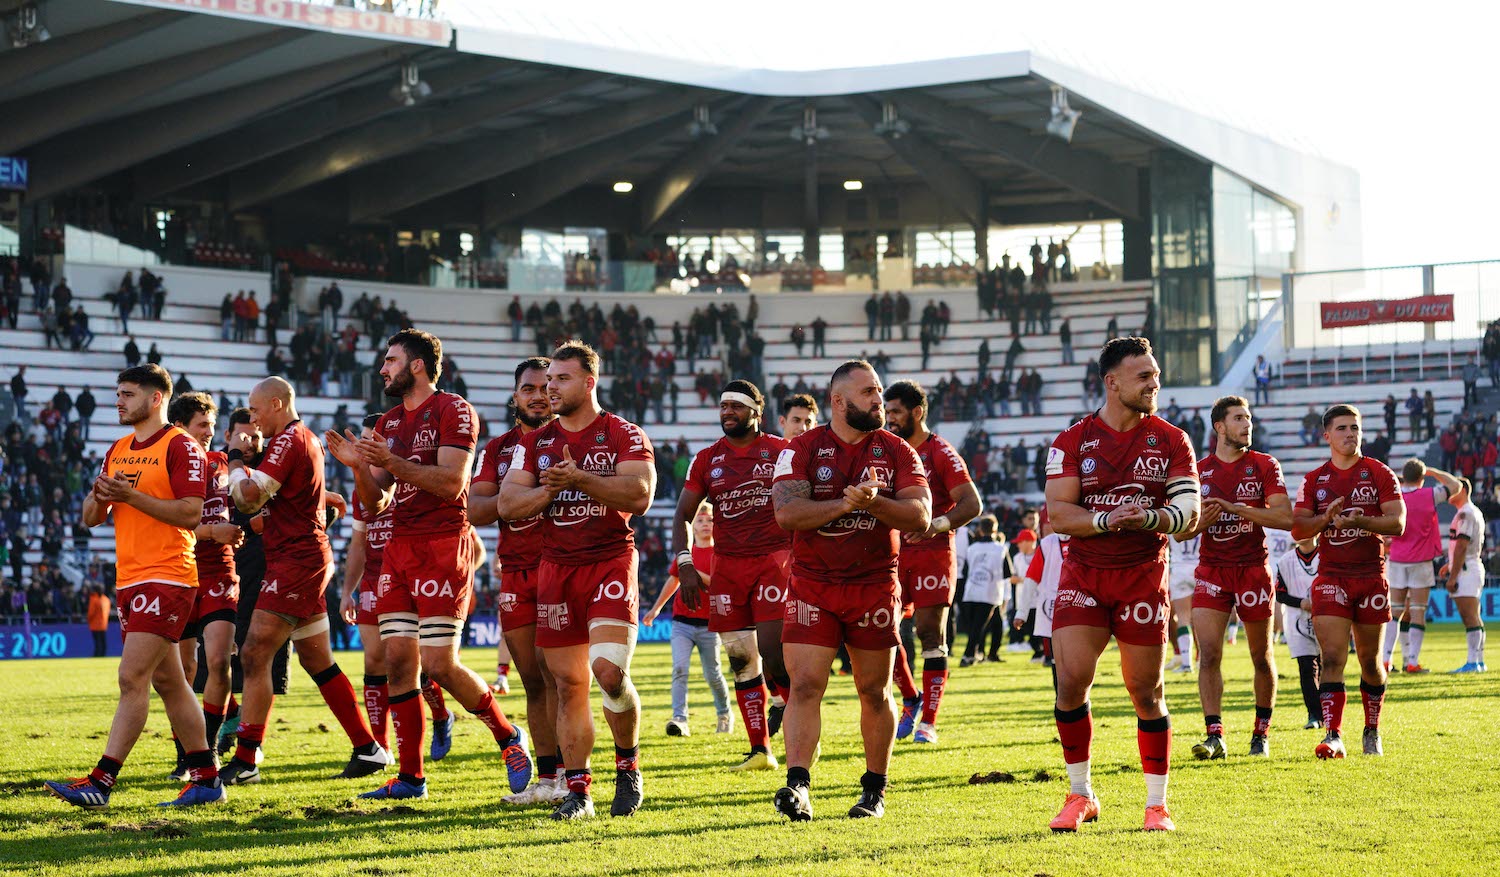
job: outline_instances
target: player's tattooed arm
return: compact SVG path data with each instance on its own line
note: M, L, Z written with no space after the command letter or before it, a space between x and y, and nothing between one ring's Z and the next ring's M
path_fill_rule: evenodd
M815 530L851 511L851 506L847 498L843 497L831 500L817 501L812 499L812 490L810 482L803 480L780 480L772 485L772 499L777 522L783 529L793 531Z

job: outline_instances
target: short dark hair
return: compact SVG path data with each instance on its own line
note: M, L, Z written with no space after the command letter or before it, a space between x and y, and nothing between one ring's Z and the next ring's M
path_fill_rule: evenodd
M209 394L200 391L180 394L170 402L168 410L168 419L170 423L184 425L190 423L200 412L212 417L217 415L217 405Z
M1351 416L1363 420L1359 410L1355 406L1348 404L1336 404L1326 409L1322 417L1322 425L1326 430L1335 418L1343 416Z
M598 376L600 359L598 354L592 347L580 340L574 339L565 342L556 348L551 355L551 361L575 361L580 363L586 373L592 376Z
M1422 460L1415 458L1411 458L1406 461L1402 469L1402 481L1413 484L1419 484L1425 479L1427 472L1427 466Z
M829 383L830 387L835 383L855 370L862 369L877 373L873 365L867 361L862 359L850 359L838 366L831 376Z
M384 415L380 413L373 413L365 416L362 421L362 427L374 429L377 426Z
M976 519L976 538L980 541L993 541L998 530L998 522L995 516L989 514L985 514Z
M1110 373L1128 357L1152 354L1152 348L1149 340L1143 337L1129 336L1108 340L1101 350L1098 360L1098 373L1102 377Z
M173 383L168 372L158 364L152 363L147 363L126 368L117 374L117 383L129 383L138 385L147 390L158 390L162 393L164 398L171 398Z
M400 346L410 359L420 359L424 364L428 377L435 382L441 376L443 355L441 340L433 334L414 328L406 328L389 337L387 347Z
M250 424L252 421L248 407L236 407L230 414L228 420L228 427L232 429L235 425Z
M763 412L765 408L765 398L757 386L751 381L744 379L736 379L729 382L722 388L721 393L735 392L751 397Z
M514 376L515 382L518 385L523 374L528 370L539 369L545 371L550 366L551 362L549 358L542 356L534 356L522 360L516 367Z
M899 400L905 408L911 410L921 406L926 413L928 403L928 396L920 384L911 380L900 380L887 387L883 395L885 401Z
M1225 396L1216 400L1211 411L1211 424L1216 424L1224 421L1233 407L1245 407L1248 413L1251 404L1242 396Z
M799 394L791 394L784 397L780 405L780 414L784 416L788 415L792 409L800 407L808 409L815 416L819 410L817 402L810 394L801 393Z
M1473 483L1468 477L1460 476L1457 479L1463 489L1464 493L1468 495L1472 500L1473 488Z

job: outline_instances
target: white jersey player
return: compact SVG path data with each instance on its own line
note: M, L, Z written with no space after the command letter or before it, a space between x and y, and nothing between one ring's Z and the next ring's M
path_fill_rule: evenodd
M1310 539L1294 545L1293 550L1283 553L1275 565L1276 577L1276 602L1285 612L1285 633L1290 655L1298 664L1301 690L1307 713L1305 728L1320 728L1322 724L1319 696L1320 672L1320 648L1314 633L1311 612L1311 587L1318 570L1317 539Z
M1448 561L1441 572L1445 586L1453 596L1466 630L1467 656L1465 664L1450 672L1455 673L1470 673L1483 672L1487 669L1484 658L1485 630L1479 607L1485 576L1482 560L1482 553L1485 522L1482 514L1469 498L1472 488L1467 479L1461 479L1464 490L1461 497L1453 501L1459 509L1450 524Z
M1288 531L1269 528L1265 528L1264 532L1267 551L1268 562L1274 574L1281 557L1293 550L1294 544ZM1273 605L1273 629L1278 643L1285 644L1289 640L1286 633L1283 604L1278 602Z
M1192 599L1196 584L1195 572L1199 562L1200 535L1184 541L1169 540L1170 551L1169 576L1169 595L1174 618L1172 622L1175 655L1168 668L1185 673L1191 672L1193 668L1193 638L1191 629Z

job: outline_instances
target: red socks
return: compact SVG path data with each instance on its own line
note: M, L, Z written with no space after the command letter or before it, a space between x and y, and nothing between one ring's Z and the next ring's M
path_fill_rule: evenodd
M267 726L263 724L249 724L242 722L237 729L237 746L233 758L251 766L256 763L255 754L263 742Z
M1361 697L1365 715L1365 728L1378 728L1380 715L1386 690L1386 685L1370 685L1362 681L1360 685Z
M313 676L313 681L318 685L320 693L355 748L367 746L374 741L366 716L361 710L351 682L335 663Z
M740 713L752 748L758 747L765 748L768 740L765 713L766 699L768 695L762 676L758 676L748 681L735 681L735 694Z
M382 747L389 751L389 741L388 690L387 677L383 675L365 675L363 690L365 710L369 721L371 733Z
M515 736L516 730L499 709L492 694L486 690L477 706L470 712L489 728L497 742L504 744Z
M442 690L438 683L428 678L423 673L421 684L421 694L423 699L427 704L432 716L435 721L445 721L450 714L447 708Z
M1084 762L1089 760L1093 728L1089 703L1086 703L1076 709L1066 711L1055 708L1054 713L1060 741L1064 750L1065 762L1069 764Z
M1345 684L1341 682L1325 682L1320 685L1319 692L1320 704L1323 722L1325 729L1336 732L1341 731L1342 718L1346 703L1346 691ZM1378 706L1376 712L1378 718Z
M908 664L904 647L898 643L895 658L893 676L894 680L898 686L904 700L911 701L917 700L920 695L916 688L911 669Z
M947 657L925 658L922 676L922 683L924 695L921 722L925 724L934 724L948 676Z
M1254 736L1268 736L1273 712L1273 708L1256 706L1256 715L1253 732Z
M420 780L424 777L423 768L423 750L425 731L425 719L423 714L422 703L417 691L413 690L402 694L389 696L389 714L397 742L398 769L400 773Z
M1154 719L1138 719L1138 746L1143 772L1147 774L1168 774L1171 736L1170 716L1164 716Z

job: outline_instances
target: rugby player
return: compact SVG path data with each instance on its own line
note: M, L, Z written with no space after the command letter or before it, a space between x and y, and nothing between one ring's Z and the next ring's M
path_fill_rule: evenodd
M928 396L918 383L904 380L893 383L884 393L887 428L906 441L917 453L924 467L932 498L931 521L924 533L902 533L898 572L903 606L914 606L913 622L923 661L921 694L918 703L905 702L896 733L899 740L911 734L915 743L934 744L938 740L935 724L948 674L947 614L953 601L958 569L953 532L967 525L983 510L979 493L958 450L945 439L931 432L927 426ZM905 656L897 653L898 669L907 667ZM919 708L921 714L913 732L912 719Z
M206 670L202 701L206 736L211 748L216 745L230 695L230 662L234 649L234 628L239 581L235 571L234 550L244 542L244 531L229 520L228 461L224 452L211 450L218 409L210 394L199 392L179 394L168 407L168 420L188 434L205 454L207 490L200 523L195 531L196 542L195 555L199 581L193 615L178 646L186 677L191 684L196 676L198 638L202 637ZM170 778L181 780L186 777L185 748L173 735L178 751L178 764Z
M198 586L194 532L200 524L207 483L204 451L187 433L167 422L166 403L172 393L171 377L160 365L148 364L120 371L117 380L117 408L120 423L133 429L109 447L101 472L83 501L83 523L93 529L114 515L117 561L117 599L124 643L117 673L120 697L101 759L86 778L44 783L50 793L84 810L106 808L123 765L146 726L151 686L158 692L172 726L184 743L188 782L176 799L161 806L190 806L223 802L226 798L205 733L202 711L184 674L177 645L192 614Z
M1404 532L1390 540L1388 562L1392 614L1399 617L1399 623L1386 626L1381 659L1386 671L1390 673L1397 636L1401 638L1404 674L1422 674L1430 671L1419 662L1426 627L1426 611L1434 581L1434 561L1442 556L1441 533L1436 506L1445 501L1457 508L1467 500L1459 480L1451 474L1425 465L1423 461L1413 458L1403 464L1400 487L1407 514L1407 524ZM1424 486L1428 474L1438 482L1430 487Z
M683 604L691 611L706 605L709 631L718 634L728 655L739 710L751 749L732 770L774 769L779 765L768 746L766 679L784 697L790 684L781 646L782 619L790 572L790 534L778 525L770 498L775 461L789 441L762 431L765 402L760 390L748 380L732 380L722 388L718 415L724 436L694 455L678 499L672 545ZM716 566L711 585L704 586L686 539L695 513L704 500L712 506L713 541Z
M1268 736L1276 694L1276 672L1272 642L1272 619L1275 589L1269 569L1264 528L1290 529L1292 510L1279 461L1269 455L1250 449L1253 421L1249 402L1238 395L1218 398L1210 413L1217 447L1197 462L1203 499L1200 520L1194 530L1173 537L1178 541L1201 535L1200 556L1192 604L1193 634L1200 645L1198 687L1206 728L1206 739L1192 747L1193 756L1200 760L1225 758L1221 709L1223 694L1222 656L1231 612L1236 611L1244 626L1254 674L1255 719L1249 746L1249 756L1269 756Z
M784 607L783 646L792 685L786 713L787 784L774 797L777 810L795 822L812 819L809 769L820 737L822 701L838 646L847 644L860 704L866 771L861 780L862 795L848 813L851 818L883 816L887 773L895 731L890 699L892 664L899 639L898 532L925 533L930 525L931 499L922 462L907 442L884 430L882 386L871 364L853 359L837 367L830 381L831 423L798 436L776 459L772 496L777 523L793 533L790 596Z
M532 764L524 732L506 719L485 681L462 663L459 653L464 620L470 607L477 540L467 520L467 494L478 423L473 408L462 397L436 389L442 362L442 341L427 332L407 328L390 337L380 371L387 397L401 400L380 419L371 438L325 433L331 452L353 469L358 496L368 512L379 514L389 504L395 504L392 533L386 545L377 586L376 609L386 661L390 711L397 738L398 775L362 797L374 799L420 799L427 795L421 745L425 728L419 696L422 669L489 729L502 753L511 792L522 792L531 781Z
M1052 642L1057 674L1056 722L1070 780L1070 794L1050 827L1055 831L1073 831L1099 816L1100 806L1090 783L1090 747L1093 732L1089 698L1099 659L1113 634L1118 643L1124 681L1137 715L1137 741L1147 788L1144 830L1176 830L1166 803L1171 731L1163 690L1163 669L1167 631L1167 536L1193 530L1199 517L1199 481L1189 438L1180 430L1155 415L1161 374L1146 338L1130 337L1109 340L1097 358L1107 397L1103 408L1059 434L1048 453L1047 514L1054 532L1072 537L1061 570L1053 618Z
M1167 669L1182 673L1190 673L1194 670L1192 620L1192 601L1196 583L1196 571L1198 564L1202 536L1194 536L1185 540L1172 539L1170 543L1169 576L1169 593L1175 656Z
M654 452L641 428L601 409L598 400L599 355L588 345L570 341L554 350L547 372L548 401L556 418L521 438L501 485L497 506L501 520L514 522L542 515L542 558L537 570L537 643L559 692L556 731L563 753L567 795L551 815L559 820L593 816L591 755L595 730L589 703L590 674L600 685L605 717L614 742L616 774L612 816L633 816L644 800L639 758L640 700L629 673L638 627L637 555L628 518L648 512L655 489Z
M1463 489L1453 503L1459 509L1449 528L1450 555L1441 573L1445 579L1445 586L1453 596L1466 632L1467 656L1464 664L1451 672L1462 674L1487 671L1484 654L1486 632L1480 613L1479 602L1485 579L1482 550L1485 524L1482 514L1471 500L1473 485L1466 479L1460 479Z
M1290 655L1298 664L1300 685L1307 717L1304 729L1322 728L1319 696L1320 674L1320 648L1312 626L1311 586L1318 570L1317 539L1311 538L1294 544L1294 549L1283 553L1277 563L1277 602L1286 609L1284 625Z
M274 700L270 662L288 638L296 643L298 662L311 677L354 748L341 777L362 776L385 768L389 756L374 739L351 683L333 659L324 592L333 574L332 556L325 528L324 454L322 446L298 416L293 387L281 377L268 377L252 387L247 403L253 422L268 439L262 461L256 469L245 466L244 457L254 447L249 434L235 431L228 446L230 498L242 513L253 514L265 509L263 534L267 566L241 657L245 679L235 755L222 769L226 784L258 783L260 754Z
M1312 585L1311 606L1314 630L1321 649L1320 707L1326 735L1314 751L1319 759L1346 757L1341 728L1346 696L1344 676L1351 630L1360 667L1360 688L1365 717L1363 752L1368 755L1384 754L1378 726L1386 688L1386 674L1380 658L1381 626L1391 619L1382 536L1398 537L1405 529L1406 507L1393 473L1385 465L1361 454L1361 414L1353 405L1341 404L1328 408L1323 415L1324 438L1330 448L1330 460L1307 473L1297 499L1292 534L1297 541L1319 537L1319 572Z
M526 699L526 719L537 761L537 778L533 786L502 798L504 804L559 803L567 794L566 784L559 779L560 757L555 727L558 706L556 686L537 646L537 570L542 557L542 517L506 522L500 521L497 498L501 484L510 467L515 448L525 436L554 419L547 395L547 370L551 361L545 357L530 357L516 365L513 395L516 425L504 433L491 439L482 450L470 488L469 519L476 528L499 522L496 556L499 567L499 593L498 618L504 644L521 680Z

